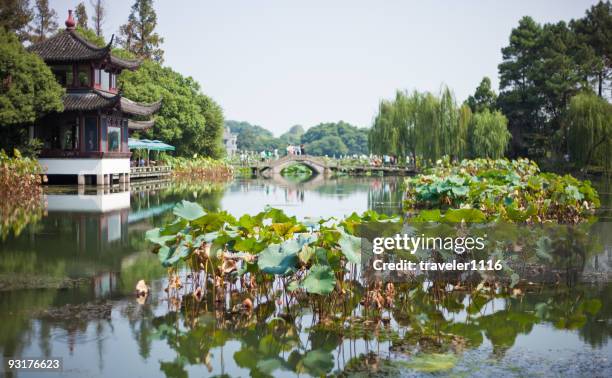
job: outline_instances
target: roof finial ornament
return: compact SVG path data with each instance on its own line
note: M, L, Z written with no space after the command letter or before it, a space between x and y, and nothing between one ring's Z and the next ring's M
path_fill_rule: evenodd
M72 10L68 10L68 17L65 22L66 28L69 30L74 30L76 24L72 14Z

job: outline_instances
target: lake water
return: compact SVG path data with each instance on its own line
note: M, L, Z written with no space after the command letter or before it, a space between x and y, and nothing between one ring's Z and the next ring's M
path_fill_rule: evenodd
M179 309L163 290L167 286L166 273L144 239L145 231L173 220L172 207L183 199L198 202L208 210L224 209L235 215L258 212L269 204L299 218L310 216L342 216L371 209L388 214L401 212L401 179L376 177L324 179L319 177L301 184L283 180L239 179L229 183L183 183L135 184L128 190L114 189L110 191L47 188L45 194L47 212L39 221L28 224L20 234L0 241L0 352L5 357L62 357L64 366L63 376L86 377L287 376L352 375L417 376L429 374L429 367L450 364L449 373L471 376L550 376L612 376L612 285L605 280L583 280L583 270L602 278L612 269L611 199L609 185L599 184L603 207L598 221L586 235L597 242L578 264L578 277L570 282L563 280L512 296L494 292L484 300L456 290L438 300L426 295L427 285L409 288L404 302L384 314L382 322L373 324L362 315L358 304L349 315L329 320L326 326L319 325L309 307L300 308L290 320L281 313L280 298L259 304L252 314L200 310L194 315L188 302ZM146 279L153 291L144 303L139 303L133 293L137 280ZM19 376L55 376L48 373L23 373ZM464 337L447 338L450 333Z

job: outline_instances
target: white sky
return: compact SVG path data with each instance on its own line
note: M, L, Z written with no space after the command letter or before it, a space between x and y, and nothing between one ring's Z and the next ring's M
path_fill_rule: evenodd
M343 120L359 126L370 126L380 99L393 97L396 89L417 89L437 92L443 83L452 88L460 102L472 93L483 76L490 76L496 89L498 85L497 65L501 62L501 48L506 45L511 30L522 16L529 15L539 22L552 22L580 17L597 1L576 0L450 1L304 0L298 1L274 0L157 0L154 5L158 16L158 33L164 38L165 64L185 75L193 76L202 86L204 92L212 97L223 107L226 119L242 120L265 127L278 135L297 123L309 127L319 123ZM126 22L132 0L106 0L108 16L104 28L107 38ZM74 8L79 0L51 0L50 4L57 12L62 27L69 8Z

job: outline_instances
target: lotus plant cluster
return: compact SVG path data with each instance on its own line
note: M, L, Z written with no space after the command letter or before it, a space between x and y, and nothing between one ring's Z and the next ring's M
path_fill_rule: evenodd
M538 223L553 222L574 224L587 220L600 204L598 194L589 181L581 181L569 175L560 175L540 172L536 163L527 159L510 160L474 159L451 164L447 161L438 161L437 165L423 174L406 180L406 192L405 209L428 221L450 220L495 221Z
M220 289L229 281L240 279L242 285L251 288L280 279L284 289L293 292L302 291L310 294L327 295L336 290L342 291L346 289L342 284L346 275L355 274L355 268L361 261L361 239L354 235L355 226L369 215L362 217L355 214L341 221L333 219L311 219L301 222L277 209L269 208L253 216L247 214L237 219L226 212L207 213L198 203L184 201L172 209L177 218L173 223L147 232L147 239L156 245L155 250L162 264L173 269L172 278L179 263L184 263L190 272L189 277L196 280L195 290L209 283ZM180 286L173 277L170 290ZM369 216L380 216L372 212Z

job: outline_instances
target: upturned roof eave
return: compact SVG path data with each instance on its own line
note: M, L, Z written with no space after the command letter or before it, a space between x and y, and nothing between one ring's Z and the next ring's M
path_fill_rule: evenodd
M150 116L159 110L161 104L161 100L151 104L146 104L133 101L118 93L116 94L99 90L91 89L87 90L75 90L67 92L64 96L64 101L65 111L90 111L116 107L122 112L131 116Z
M28 46L28 51L38 54L46 63L98 61L105 60L112 64L124 69L134 70L138 68L142 62L138 60L125 59L117 57L112 54L112 44L114 39L114 35L106 46L100 47L92 43L87 40L74 30L66 29L60 33L41 42ZM83 48L77 54L66 46L67 42L66 38L70 38ZM72 50L76 50L73 45Z

